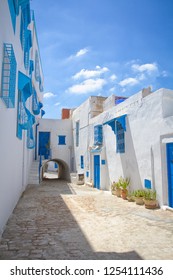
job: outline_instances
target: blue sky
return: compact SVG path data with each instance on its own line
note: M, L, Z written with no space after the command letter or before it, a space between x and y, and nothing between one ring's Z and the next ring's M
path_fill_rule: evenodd
M46 112L45 118L61 118L61 108L74 108L78 106L83 102L91 95L96 95L109 96L113 94L120 96L130 96L136 93L145 87L151 86L153 91L161 87L173 89L173 0L51 0L47 1L37 0L31 0L31 7L35 12L36 23L44 76L44 108Z

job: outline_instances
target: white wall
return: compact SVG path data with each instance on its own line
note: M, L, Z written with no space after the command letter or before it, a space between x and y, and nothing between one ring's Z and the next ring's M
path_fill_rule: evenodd
M17 119L17 111L18 89L18 71L20 71L26 75L30 72L24 68L24 56L20 41L20 22L21 10L16 19L16 29L14 34L7 0L1 0L0 3L0 76L0 91L1 89L2 63L3 57L3 43L12 43L17 64L16 77L15 106L14 108L6 108L6 107L0 97L0 156L0 224L0 237L2 233L6 223L16 204L21 194L27 185L29 172L31 164L34 158L34 150L30 150L26 148L26 131L23 131L23 136L21 141L16 137ZM27 101L28 108L31 108L32 98L30 97Z
M40 119L39 121L38 132L50 132L50 147L52 151L52 159L58 159L62 160L68 164L70 171L72 168L72 164L71 160L72 156L72 129L72 123L70 119L59 120L51 119ZM62 135L66 136L66 145L58 145L58 135Z

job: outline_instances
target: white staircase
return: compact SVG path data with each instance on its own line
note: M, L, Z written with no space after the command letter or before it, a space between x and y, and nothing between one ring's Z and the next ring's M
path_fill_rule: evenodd
M28 184L39 184L39 161L33 161L33 162L30 169L29 178Z

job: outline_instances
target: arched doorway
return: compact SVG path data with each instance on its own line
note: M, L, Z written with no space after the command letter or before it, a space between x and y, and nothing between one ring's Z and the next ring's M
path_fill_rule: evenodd
M43 180L46 179L62 179L68 181L70 181L70 174L69 167L66 162L60 159L50 159L52 160L47 160L42 163L41 179Z

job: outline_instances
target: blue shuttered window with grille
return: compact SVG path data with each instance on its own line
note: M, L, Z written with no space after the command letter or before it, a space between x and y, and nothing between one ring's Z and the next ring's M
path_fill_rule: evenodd
M27 99L31 96L32 92L31 80L27 76L20 72L18 74L18 105L17 124L17 137L20 139L22 139L22 132L23 130L27 130L27 148L31 149L34 148L35 144L33 129L33 125L35 122L35 118L26 107L26 103Z
M124 134L124 130L120 122L116 121L116 152L119 153L124 153L125 151L125 147Z
M23 49L24 53L24 64L26 69L28 69L30 65L29 64L29 55L30 49L32 45L32 40L31 31L28 29L27 28L30 22L31 22L30 5L29 0L24 0L26 1L19 1L19 2L21 6L21 20L20 33L20 37L21 45Z
M14 53L12 44L4 44L3 54L2 73L2 78L1 91L0 96L4 102L7 108L14 108L15 106L15 97L16 77L16 69L17 65Z
M12 24L14 32L15 32L16 24L16 16L18 15L19 11L19 9L18 0L8 0L9 9L11 17Z
M79 122L80 121L76 122L76 147L80 146L79 145Z
M103 141L103 132L102 125L98 125L94 127L94 145L102 145Z

